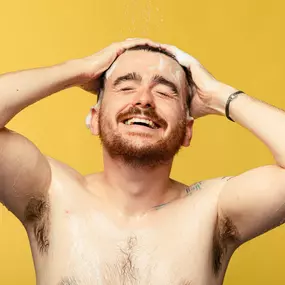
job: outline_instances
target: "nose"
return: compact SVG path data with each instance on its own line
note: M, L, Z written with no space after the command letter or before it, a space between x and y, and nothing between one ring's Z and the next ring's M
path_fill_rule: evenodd
M143 90L145 91L139 92L136 95L136 96L133 101L133 106L138 106L142 108L154 108L154 103L152 94L147 90Z

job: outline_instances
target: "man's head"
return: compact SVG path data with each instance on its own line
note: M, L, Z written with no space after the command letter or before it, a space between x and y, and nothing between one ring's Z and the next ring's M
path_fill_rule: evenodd
M91 127L94 134L99 134L104 147L111 156L119 156L132 165L151 166L171 161L182 145L188 146L191 139L193 119L189 115L190 104L193 96L193 83L190 72L181 66L171 54L163 50L147 46L137 46L128 50L118 58L102 77L97 108L93 112Z

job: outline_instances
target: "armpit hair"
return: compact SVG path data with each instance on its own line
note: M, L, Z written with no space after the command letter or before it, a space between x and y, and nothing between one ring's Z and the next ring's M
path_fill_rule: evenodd
M79 285L79 283L77 281L74 277L64 277L60 282L58 285Z
M45 197L34 197L30 199L30 200L25 210L24 217L25 225L27 228L31 228L38 246L40 253L47 253L49 246L49 205Z
M222 266L223 257L224 257L227 252L228 248L229 245L233 244L238 243L239 239L239 235L238 231L236 227L231 220L227 217L222 217L224 218L218 218L213 238L213 270L216 276L219 272Z

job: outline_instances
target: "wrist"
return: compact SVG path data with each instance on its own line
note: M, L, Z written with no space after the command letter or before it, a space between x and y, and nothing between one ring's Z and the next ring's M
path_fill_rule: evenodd
M212 93L212 99L209 108L213 110L213 112L219 115L225 115L225 110L227 101L230 95L239 90L228 85L222 84L217 89L216 91Z
M60 73L64 78L66 84L66 88L71 87L78 86L83 84L90 80L86 75L84 71L84 67L82 62L78 59L74 59L76 60L70 60L58 65L59 71Z

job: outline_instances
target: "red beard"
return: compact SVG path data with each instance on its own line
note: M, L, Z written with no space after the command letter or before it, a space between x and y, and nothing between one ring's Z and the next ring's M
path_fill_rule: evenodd
M113 158L119 158L133 167L154 167L160 164L169 163L180 149L184 140L186 132L186 114L180 118L175 126L168 136L151 145L149 143L145 146L139 146L122 136L122 134L112 128L112 124L104 114L104 106L102 103L99 113L99 136L104 147ZM167 122L158 116L153 108L143 109L136 107L132 107L126 112L119 115L116 121L121 122L121 118L138 114L146 117L153 121L158 122L160 126L166 128ZM148 134L137 134L147 138Z

